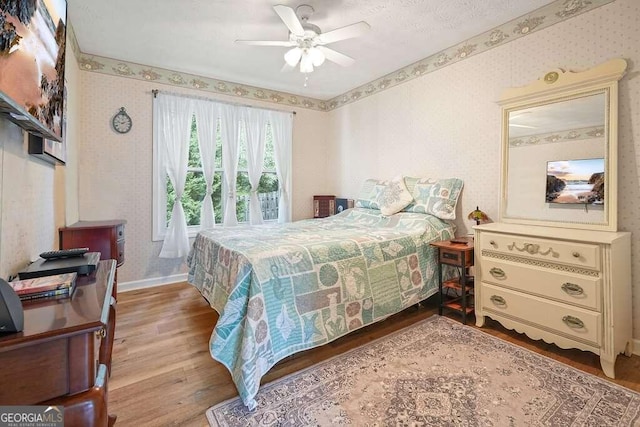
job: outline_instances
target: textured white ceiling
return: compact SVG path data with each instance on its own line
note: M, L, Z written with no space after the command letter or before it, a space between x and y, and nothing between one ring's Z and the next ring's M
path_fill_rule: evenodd
M551 0L236 0L68 0L68 14L81 51L85 53L286 92L318 99L329 99L495 27L552 2ZM309 75L308 86L304 87L304 75L297 71L282 74L283 56L288 48L248 46L234 43L235 39L268 40L287 40L287 29L271 7L276 4L284 4L294 8L302 3L312 5L316 13L308 20L326 32L363 20L371 25L371 30L362 37L333 43L328 46L354 58L357 63L345 68L328 61Z

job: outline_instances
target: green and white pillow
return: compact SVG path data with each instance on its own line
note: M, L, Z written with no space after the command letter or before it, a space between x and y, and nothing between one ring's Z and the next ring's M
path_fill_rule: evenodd
M384 181L373 179L366 179L363 184L358 195L355 205L355 207L367 208L372 209L380 209L378 202L378 197L382 192L386 186L386 181Z
M378 203L381 213L386 216L390 216L400 211L413 202L413 196L408 190L402 177L397 177L388 183L378 195Z
M426 178L422 178L405 176L404 178L404 182L407 188L407 189L412 195L413 197L415 186L419 181L424 180Z
M431 214L441 219L452 220L456 218L455 209L463 187L463 180L456 178L435 180L429 179L421 179L415 182L412 193L414 202L404 208L404 211Z

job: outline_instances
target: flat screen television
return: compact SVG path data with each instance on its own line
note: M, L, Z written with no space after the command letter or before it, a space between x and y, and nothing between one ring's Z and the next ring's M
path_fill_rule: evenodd
M0 114L29 132L40 137L60 141L62 137L62 122L64 98L64 77L66 34L66 0L0 0Z
M604 158L594 158L592 159L564 160L552 161L547 162L547 171L546 202L550 203L571 204L579 204L604 205L605 176L604 171L605 165Z

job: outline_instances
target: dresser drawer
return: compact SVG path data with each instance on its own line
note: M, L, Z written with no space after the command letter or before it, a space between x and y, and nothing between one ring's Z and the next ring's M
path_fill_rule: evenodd
M491 259L490 257L484 257L482 261L482 281L506 287L547 298L552 299L593 310L600 311L601 280L600 276L590 276L574 274L567 272L512 262Z
M488 314L492 312L541 327L574 340L585 342L591 345L600 346L602 333L601 328L601 313L591 311L511 290L491 285L483 282L481 286L481 302L483 310Z
M507 234L485 233L481 233L480 246L481 251L487 250L495 252L558 263L583 267L596 270L600 270L600 249L598 245L547 239L537 238Z

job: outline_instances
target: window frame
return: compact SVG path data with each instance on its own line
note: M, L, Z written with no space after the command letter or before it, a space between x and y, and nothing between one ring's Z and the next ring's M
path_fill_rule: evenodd
M167 198L166 183L167 175L160 168L160 162L158 144L157 111L154 103L153 114L153 130L152 135L153 157L152 208L152 241L163 241L166 235L167 227L166 221L167 213ZM195 237L202 228L201 225L187 225L188 236L190 239ZM225 205L225 196L226 192L224 179L222 182L222 198L221 205L224 212ZM187 171L204 173L202 165L198 167L189 166ZM272 173L277 175L275 163L273 169L269 169L263 168L262 173ZM237 167L237 173L243 172L248 174L248 168L243 168ZM216 167L214 173L221 172L224 176L224 169ZM264 220L265 223L277 223L278 219ZM288 188L291 188L291 172L289 176ZM237 222L240 224L246 224L249 222ZM224 224L215 224L216 228ZM291 215L291 208L292 204L290 203L289 210Z

